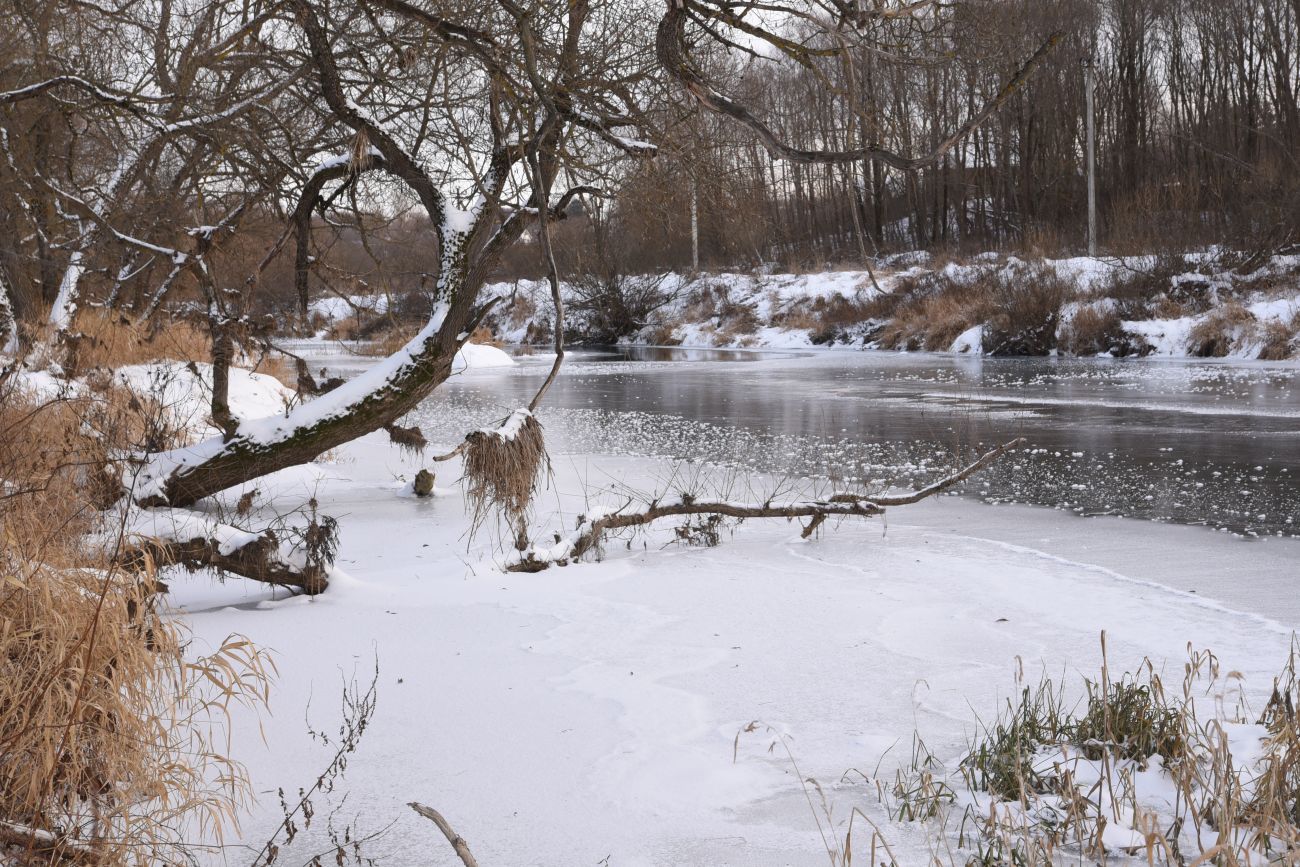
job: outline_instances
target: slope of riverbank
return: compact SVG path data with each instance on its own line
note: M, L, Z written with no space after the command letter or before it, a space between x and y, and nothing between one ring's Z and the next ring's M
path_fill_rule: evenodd
M988 254L964 261L939 262L923 252L885 258L876 270L794 274L730 274L621 276L566 285L567 327L573 339L608 343L613 337L645 345L748 348L856 347L1024 355L1215 357L1286 359L1300 351L1300 256L1284 256L1239 274L1228 261L1205 254L1170 257L1026 259ZM545 342L554 316L547 286L539 280L496 285L495 291L510 300L493 322L498 338L513 343Z

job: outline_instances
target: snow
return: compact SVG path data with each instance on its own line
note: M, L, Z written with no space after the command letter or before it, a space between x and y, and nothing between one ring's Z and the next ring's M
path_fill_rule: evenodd
M452 367L453 373L458 373L473 369L483 369L511 367L516 364L515 360L507 353L500 348L484 344L466 343L456 354Z
M142 396L148 396L159 402L177 425L194 430L204 431L210 411L212 380L212 365L207 363L155 362L150 364L123 366L114 372L115 379L122 385ZM258 418L275 415L283 416L287 408L297 402L297 393L270 375L255 373L239 367L230 367L228 377L228 405L236 418Z
M68 264L61 281L59 290L50 312L49 323L60 331L69 327L77 309L77 290L80 279L85 269L82 250L78 249L71 253Z
M1191 333L1198 321L1198 317L1182 317L1174 319L1157 319L1141 321L1124 321L1122 325L1125 331L1141 338L1154 348L1153 354L1160 357L1186 357L1188 344Z
M977 355L982 354L983 336L984 325L977 325L963 332L955 338L949 349L952 353L969 353Z
M259 540L258 534L246 531L218 522L210 516L194 511L179 509L164 509L159 510L133 510L123 531L126 542L130 545L135 539L150 538L179 542L185 542L196 539L211 539L217 542L219 553L227 555Z
M668 526L630 546L609 543L606 560L531 574L503 573L510 546L465 536L469 520L459 491L427 500L396 496L393 478L409 478L420 465L374 434L339 450L314 492L324 511L343 518L339 566L351 576L309 602L238 581L174 580L175 601L187 610L197 638L210 645L236 630L273 649L280 676L271 711L259 721L237 715L234 744L262 797L238 836L258 842L281 820L273 791L305 784L329 758L304 732L304 715L320 728L334 724L341 677L364 681L378 660L378 713L347 769L345 814L367 832L397 823L377 846L393 864L429 863L430 848L451 864L438 832L403 806L415 799L442 810L484 864L825 864L825 855L799 774L823 783L840 829L854 806L879 822L902 864L923 863L928 845L919 827L888 823L868 782L838 782L850 767L890 780L914 729L945 759L960 756L980 714L1016 692L1015 667L1093 671L1099 662L1098 633L1106 629L1112 667L1150 658L1176 680L1189 642L1213 648L1255 694L1266 694L1296 624L1285 611L1215 602L1200 579L1229 575L1245 544L1194 528L1100 519L1095 525L1045 510L940 500L891 511L887 520L846 520L820 539L800 540L798 526L779 521L747 523L714 549L674 547ZM536 539L567 533L598 502L618 502L623 485L652 491L674 470L652 459L560 455L533 525ZM1281 581L1300 544L1269 542L1271 557L1252 567ZM1187 569L1200 595L1166 587ZM776 735L785 735L799 773L780 747L769 753ZM321 840L312 829L303 850Z
M389 305L389 298L385 295L378 294L374 295L351 295L346 298L332 295L318 297L311 302L309 309L313 315L317 315L331 322L339 322L353 315L359 309L377 315L387 312Z

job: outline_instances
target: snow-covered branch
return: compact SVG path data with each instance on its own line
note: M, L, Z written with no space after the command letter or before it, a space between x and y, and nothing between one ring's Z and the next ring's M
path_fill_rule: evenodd
M125 536L126 546L118 558L119 564L132 571L153 567L176 565L192 571L208 568L235 574L265 583L298 588L309 594L321 593L328 587L329 563L314 562L305 552L284 544L273 529L256 533L221 523L205 514L188 510L163 508L138 510L132 513Z
M0 104L9 105L39 96L57 88L66 86L79 89L93 96L101 102L132 109L136 114L141 111L137 105L139 98L133 95L98 85L82 77L74 75L60 75L31 85L0 93Z

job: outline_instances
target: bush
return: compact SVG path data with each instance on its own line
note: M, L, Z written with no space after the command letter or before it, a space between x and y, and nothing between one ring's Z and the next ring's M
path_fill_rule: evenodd
M667 275L632 276L614 272L608 272L602 275L588 274L578 276L572 283L567 328L572 329L575 340L591 343L614 343L641 330L649 323L653 314L671 302L676 296L666 288Z
M1263 329L1263 342L1259 355L1259 359L1274 361L1285 360L1295 357L1300 348L1300 312L1289 323L1278 320L1268 323Z
M1187 348L1190 355L1197 357L1223 357L1254 338L1256 330L1257 319L1249 310L1234 301L1229 303L1211 313L1196 324L1190 333Z
M993 314L988 320L984 339L985 353L995 356L1044 356L1056 348L1056 334L1062 306L1071 294L1070 287L1047 265L1007 267L997 272L991 287Z

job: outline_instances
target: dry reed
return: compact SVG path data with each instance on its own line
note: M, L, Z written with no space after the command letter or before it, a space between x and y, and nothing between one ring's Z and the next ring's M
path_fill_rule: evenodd
M498 511L515 530L517 539L522 536L527 512L538 487L543 469L549 466L542 427L534 415L525 408L513 412L498 428L475 431L467 436L463 456L467 499L472 511L474 526L479 526L493 510Z
M0 858L16 864L89 863L100 865L176 863L192 842L217 842L247 794L242 768L227 756L225 717L234 704L265 701L270 672L265 656L244 639L231 638L210 655L195 658L181 624L156 603L157 577L152 566L133 576L111 566L123 522L121 511L101 512L98 507L121 497L112 457L133 450L148 436L166 443L169 435L154 409L109 386L60 395L27 393L17 378L0 386L0 730Z

